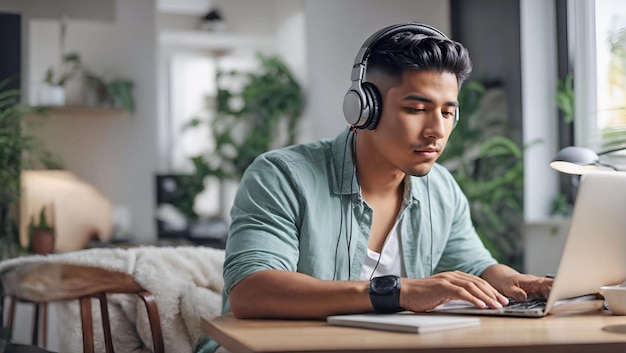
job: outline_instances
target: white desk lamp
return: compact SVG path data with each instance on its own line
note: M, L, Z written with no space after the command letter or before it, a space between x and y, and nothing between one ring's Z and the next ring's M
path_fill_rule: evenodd
M587 148L575 146L568 146L559 151L550 163L550 167L558 171L568 174L574 174L581 175L593 171L609 169L615 171L619 171L619 169L613 165L600 162L600 155L608 154L614 152L626 149L626 147L617 148L597 153Z

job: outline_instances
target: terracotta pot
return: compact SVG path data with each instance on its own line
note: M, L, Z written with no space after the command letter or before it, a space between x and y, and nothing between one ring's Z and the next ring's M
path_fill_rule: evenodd
M32 242L31 247L33 252L36 254L44 255L52 253L54 250L55 235L53 231L39 230L35 230L32 234Z

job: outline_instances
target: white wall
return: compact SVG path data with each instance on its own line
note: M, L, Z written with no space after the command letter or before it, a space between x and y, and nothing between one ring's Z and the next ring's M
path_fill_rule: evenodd
M100 22L69 19L66 46L67 50L76 50L81 54L84 64L98 74L108 80L116 78L128 78L135 82L136 111L132 116L122 117L56 117L39 130L38 134L50 150L63 158L66 168L73 171L103 192L114 204L127 206L131 214L131 234L139 240L145 241L155 239L154 220L154 175L157 164L157 124L155 4L153 0L116 1L114 22ZM31 60L25 69L30 71L30 84L42 79L42 71L49 65L48 60L58 60L58 47L50 44L58 43L59 21L43 20L32 20L29 48Z
M350 84L350 75L355 56L361 45L370 35L379 29L392 24L404 22L421 22L434 26L448 34L450 29L449 2L437 0L388 0L384 1L372 0L305 0L305 14L308 91L307 105L301 125L300 140L304 142L324 137L335 137L346 124L342 110L343 98Z
M276 42L276 51L285 61L286 65L288 65L295 77L301 84L305 90L308 83L307 66L310 62L308 57L305 28L306 28L306 17L304 13L304 0L276 0L274 4L277 21L275 30Z

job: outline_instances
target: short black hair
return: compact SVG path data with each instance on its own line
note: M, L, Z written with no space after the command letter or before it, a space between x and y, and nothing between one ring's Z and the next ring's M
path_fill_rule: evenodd
M403 31L385 40L379 40L371 49L371 53L367 61L367 71L379 71L395 80L401 80L403 73L410 70L435 70L441 72L449 72L455 74L459 88L469 76L472 70L472 65L468 51L461 43L439 36L429 36L409 31Z

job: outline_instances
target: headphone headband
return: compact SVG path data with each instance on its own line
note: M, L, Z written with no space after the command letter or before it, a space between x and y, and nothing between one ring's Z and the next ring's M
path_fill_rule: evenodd
M424 24L414 23L406 23L404 24L397 24L386 27L376 32L366 39L366 40L361 47L355 58L354 65L362 64L368 57L374 44L385 38L390 38L401 32L410 31L418 34L422 34L430 36L440 36L447 39L448 37L436 28Z

